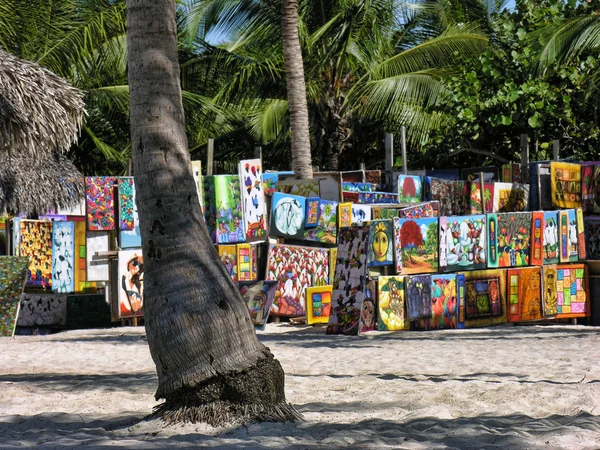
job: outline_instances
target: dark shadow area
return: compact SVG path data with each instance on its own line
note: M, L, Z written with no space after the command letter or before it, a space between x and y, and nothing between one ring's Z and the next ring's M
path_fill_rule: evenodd
M141 334L126 334L126 333L117 335L113 334L96 334L93 336L84 336L64 335L64 339L59 332L58 334L53 334L51 338L48 342L62 342L66 343L85 342L92 343L96 342L107 343L113 343L121 345L138 344L147 345L147 339L145 335Z
M12 383L35 384L38 389L61 390L68 392L101 389L112 391L143 392L145 396L148 390L154 391L158 384L156 372L138 372L136 373L118 373L97 375L49 373L27 374L8 374L0 375L0 383Z

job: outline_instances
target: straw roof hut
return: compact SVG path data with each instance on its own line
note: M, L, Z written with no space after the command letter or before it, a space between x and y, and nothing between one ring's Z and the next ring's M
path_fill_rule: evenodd
M63 79L35 63L20 59L0 49L0 155L4 152L44 155L59 151L66 151L77 140L85 112L83 99L80 91L72 87Z

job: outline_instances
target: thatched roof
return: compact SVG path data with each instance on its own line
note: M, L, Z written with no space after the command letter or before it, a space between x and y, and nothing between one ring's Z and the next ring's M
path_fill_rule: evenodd
M65 155L56 153L43 157L37 157L29 154L5 155L0 155L0 213L7 213L13 215L20 213L31 214L39 213L44 214L51 210L76 206L85 195L85 185L83 176Z
M22 60L0 49L0 152L29 153L35 155L46 155L56 150L65 151L77 140L84 114L84 102L80 91L72 87L63 79L34 63Z

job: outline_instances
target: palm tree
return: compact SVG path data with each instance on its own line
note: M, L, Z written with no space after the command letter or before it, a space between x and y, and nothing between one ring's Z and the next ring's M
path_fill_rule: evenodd
M159 381L156 398L166 400L155 412L168 421L201 421L216 425L239 421L268 420L273 421L294 420L299 416L285 400L283 370L268 349L258 341L245 303L227 272L212 244L200 210L187 145L177 49L176 9L173 0L127 0L127 39L129 70L130 116L137 198L145 264L145 323L151 354L156 365Z

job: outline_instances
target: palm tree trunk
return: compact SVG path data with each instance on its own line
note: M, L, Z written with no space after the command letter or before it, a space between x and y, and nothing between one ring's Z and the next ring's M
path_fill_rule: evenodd
M159 384L155 398L167 400L156 409L156 414L168 421L201 421L216 425L238 421L269 420L293 420L298 414L285 402L283 369L268 349L258 341L245 304L214 249L201 213L187 148L177 55L175 4L174 0L127 0L127 36L129 71L131 133L137 198L145 264L145 325L151 354L157 369Z
M292 166L296 176L300 178L312 178L312 166L309 127L307 101L303 65L303 61L298 32L298 0L282 0L282 14L281 21L283 46L286 74L288 103L289 107L292 148Z

